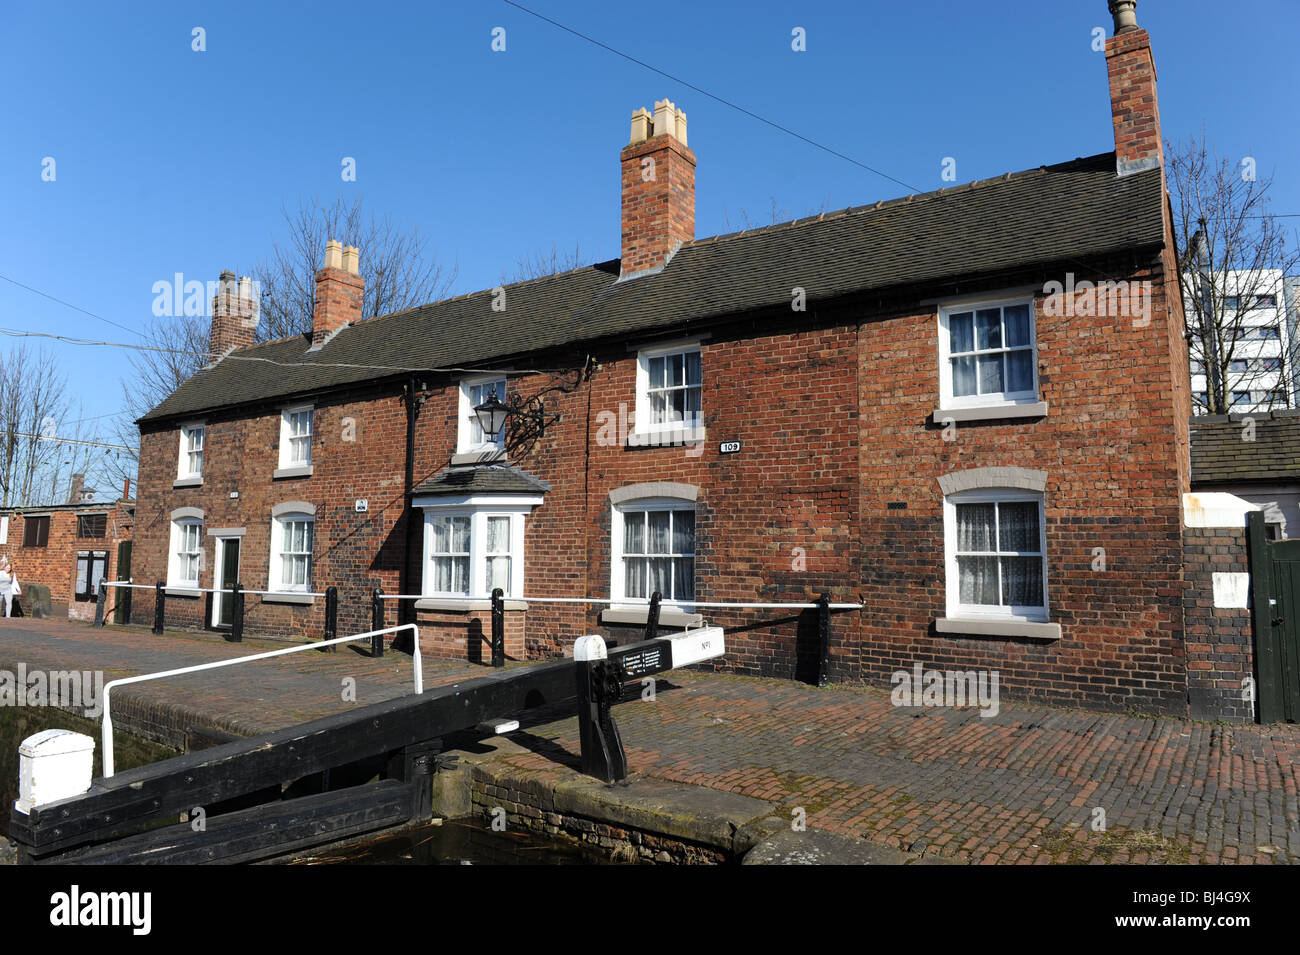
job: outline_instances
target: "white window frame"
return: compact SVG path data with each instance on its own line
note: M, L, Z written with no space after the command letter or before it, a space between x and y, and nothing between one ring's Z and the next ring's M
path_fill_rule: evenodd
M704 377L702 344L698 338L664 344L639 350L636 369L636 400L634 433L645 435L681 434L688 438L704 429L704 409L703 405ZM652 358L691 353L699 353L701 366L700 401L700 416L693 425L685 421L652 423L650 403L649 365Z
M940 385L940 410L953 410L965 408L1006 407L1037 403L1039 399L1037 332L1037 316L1033 293L1013 295L1004 294L946 302L938 307L938 342ZM1031 358L1032 385L1029 390L954 397L953 392L949 321L953 314L1018 305L1027 305L1029 314L1029 349ZM1013 350L1004 345L998 349L991 349L986 352L1022 350L1024 346L1016 346ZM978 348L973 354L981 352Z
M202 479L206 432L205 425L201 423L180 426L179 432L179 448L177 474L177 479ZM189 439L196 434L198 439L197 448L190 448ZM192 457L195 453L198 457L198 467L196 471L191 468Z
M271 526L270 555L267 591L274 593L312 593L312 580L315 569L315 551L316 537L315 526L316 518L314 514L303 511L291 511L272 516ZM283 548L284 524L304 521L311 525L311 549L307 554L308 558L304 584L285 583L282 578L283 557L286 553Z
M525 577L524 556L524 538L527 516L535 506L543 502L540 496L477 496L427 500L416 504L424 510L424 535L422 549L421 596L427 599L441 599L456 598L470 600L490 599L491 591L487 586L487 517L508 517L510 521L510 579L508 587L503 588L505 599L520 599L523 595ZM439 517L469 516L470 520L469 593L435 590L432 570L433 522Z
M948 618L969 619L984 619L1029 622L1048 622L1050 611L1050 596L1048 588L1048 563L1044 498L1040 492L1011 488L981 488L957 492L944 498L944 526L947 614ZM1039 553L999 551L998 556L1010 556L1016 553L1040 557L1042 562L1043 606L1031 607L999 605L963 604L960 599L960 578L958 568L956 505L961 504L986 503L1012 503L1031 502L1038 505Z
M507 378L503 375L469 377L461 381L459 387L458 436L457 441L458 453L467 454L471 453L499 451L504 449L505 426L493 441L475 441L476 437L482 438L482 431L478 426L474 410L475 405L470 394L472 388L482 385L495 383L500 385L496 395L503 404L506 400Z
M648 511L681 511L690 510L696 514L696 550L691 556L694 562L698 562L698 539L699 527L696 501L684 498L658 497L626 501L611 507L610 565L611 569L611 586L610 593L616 609L626 609L644 607L648 601L649 593L644 597L628 597L626 590L626 575L623 549L625 537L625 520L628 512L641 513ZM661 598L661 607L669 607L689 613L694 613L694 602L671 599L666 595ZM694 572L698 564L693 562L693 591L697 583Z
M172 521L169 549L168 576L166 587L174 589L198 589L203 569L203 540L202 531L203 521L198 518L179 518ZM180 572L182 563L181 554L182 535L187 532L183 528L196 527L194 549L184 553L194 555L195 576L191 578L182 577Z
M310 467L312 463L312 443L315 437L314 420L314 405L304 404L284 408L281 412L279 455L279 465L281 469ZM295 460L292 453L293 446L291 439L295 437L291 432L293 416L306 412L309 430L305 436L295 436L299 438L305 437L306 456L304 460Z

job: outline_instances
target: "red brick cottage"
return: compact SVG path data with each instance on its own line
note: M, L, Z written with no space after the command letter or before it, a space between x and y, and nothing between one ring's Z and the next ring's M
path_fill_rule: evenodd
M633 115L631 141L622 151L622 259L361 321L357 250L332 244L318 276L313 333L254 346L249 304L228 273L213 312L213 362L142 419L134 579L169 582L168 624L219 625L222 609L195 591L225 577L274 595L248 598L246 627L257 634L320 633L325 585L340 587L340 632L369 629L369 589L424 595L414 608L428 651L477 656L492 585L507 590L508 653L530 659L557 655L581 633L627 634L646 614L638 599L660 589L669 626L706 619L728 630L727 668L749 673L794 676L812 636L810 614L695 608L697 602L806 600L822 591L865 608L835 617L830 676L883 684L900 668L998 669L1005 697L1180 713L1188 711L1181 552L1182 495L1188 488L1189 379L1150 46L1127 1L1112 3L1118 33L1106 45L1116 151L929 193L706 240L694 237L694 165L684 114L666 100ZM545 408L542 430L486 442L471 411L493 391ZM614 607L528 603L527 596L609 597ZM148 622L152 601L136 601L136 620Z

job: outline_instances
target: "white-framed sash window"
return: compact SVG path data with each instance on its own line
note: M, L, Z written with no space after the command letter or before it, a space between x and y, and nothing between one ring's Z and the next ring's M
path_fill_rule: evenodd
M1032 296L1011 299L983 299L964 304L950 303L939 308L940 405L943 410L1029 403L1038 401L1035 319Z
M458 452L466 453L504 449L505 427L490 441L481 428L474 408L488 400L493 392L504 405L506 398L506 378L502 376L491 377L467 379L461 382L459 390L458 441Z
M172 587L184 587L197 588L199 585L202 561L202 523L199 519L183 518L172 522L170 565L167 584Z
M638 354L635 432L657 434L668 432L693 432L703 427L702 401L703 385L702 350L697 342L642 349Z
M313 431L313 406L300 406L284 409L281 415L280 468L303 467L311 464L311 447Z
M1043 497L1036 492L1013 489L980 489L956 493L945 498L945 546L947 570L947 615L952 618L987 617L1044 622L1048 617L1046 542Z
M177 478L202 478L205 435L205 427L201 425L189 425L180 427L180 453L179 451Z
M631 603L641 603L658 591L664 604L689 609L695 597L696 508L694 502L670 498L629 501L612 509L611 566L611 595L613 600L627 599Z
M271 553L268 590L274 592L292 593L297 592L311 592L314 545L314 515L303 513L288 513L273 517L271 532Z

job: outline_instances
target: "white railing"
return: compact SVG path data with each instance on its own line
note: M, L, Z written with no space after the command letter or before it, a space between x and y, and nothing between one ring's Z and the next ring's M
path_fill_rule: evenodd
M506 600L541 603L601 604L649 606L649 598L612 598L507 596ZM683 606L717 608L785 608L816 609L822 606L816 602L713 602L692 600L680 602ZM467 602L480 603L491 598L414 594L393 594L381 593L380 598L384 600L415 600L428 599L443 602ZM862 603L829 603L829 609L862 609ZM674 604L661 603L664 608L676 607Z
M234 593L233 588L209 588L193 586L186 584L171 584L164 582L162 589L200 593ZM299 596L322 597L327 595L322 592L285 591L265 591L245 589L241 587L239 591L246 594L270 596ZM105 587L116 587L134 589L157 590L157 584L141 584L128 581L103 581Z
M103 716L102 720L103 776L107 778L114 775L114 757L110 708L110 690L118 686L160 679L195 672L213 669L270 658L373 637L408 629L413 630L413 642L414 694L423 693L422 666L418 626L414 624L403 624L397 626L308 644L192 666L114 680L104 685L102 692Z

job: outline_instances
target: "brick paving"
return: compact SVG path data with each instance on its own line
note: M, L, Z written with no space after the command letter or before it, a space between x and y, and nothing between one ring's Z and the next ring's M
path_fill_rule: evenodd
M877 840L900 848L980 863L1273 863L1300 860L1300 726L1226 726L1192 721L1007 704L989 719L974 709L893 707L886 691L860 687L819 689L783 681L681 671L660 679L655 700L629 702L615 709L633 774L740 793L778 803L784 816L802 807L809 827ZM342 676L357 678L360 704L409 692L410 658L396 653L374 661L345 651L335 654L306 653L227 670L125 689L207 716L208 723L261 732L345 708L338 690ZM234 646L213 635L150 633L116 628L96 631L78 624L15 620L0 625L0 664L71 668L112 665L112 675L161 669L284 645L253 640ZM532 713L512 739L537 752L503 758L530 770L571 773L574 759L554 760L557 746L571 754L578 750L576 720L553 708ZM426 663L426 687L485 673L483 667L434 660Z

